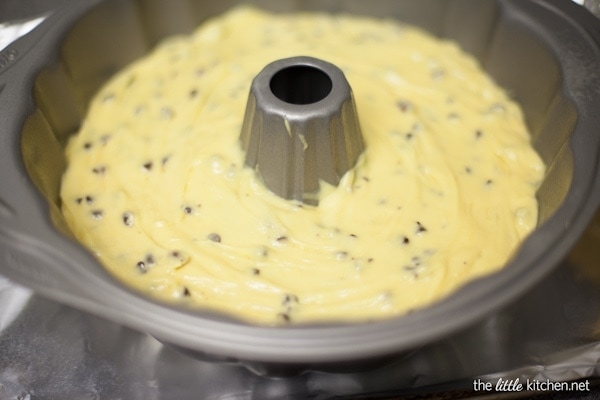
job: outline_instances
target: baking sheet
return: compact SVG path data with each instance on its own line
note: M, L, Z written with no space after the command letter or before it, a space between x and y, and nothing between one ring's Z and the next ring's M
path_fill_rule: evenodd
M241 365L214 363L196 360L164 346L152 337L45 299L0 276L0 399L28 400L97 399L184 399L387 398L451 392L482 397L492 395L487 389L475 391L473 382L489 382L495 390L500 381L580 382L592 389L600 374L600 213L566 260L537 287L503 310L453 336L416 350L411 354L390 364L364 373L336 374L309 371L289 378L271 378L257 375ZM0 49L42 21L43 16L20 23L0 25ZM524 387L511 395L525 396L529 394ZM583 389L580 394L584 396L592 392Z

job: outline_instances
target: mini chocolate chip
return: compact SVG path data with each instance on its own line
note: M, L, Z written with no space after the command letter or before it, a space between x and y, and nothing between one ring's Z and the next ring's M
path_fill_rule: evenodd
M221 236L219 234L215 233L211 233L208 235L208 239L214 242L219 243L221 242Z
M94 203L94 198L92 196L88 195L86 197L85 195L85 200L88 205L90 205Z
M139 272L144 273L145 273L149 270L148 269L146 265L143 261L138 261L140 262L137 262L136 266Z
M372 263L374 260L374 258L368 258L367 261L368 263Z
M475 137L478 139L482 137L483 136L483 132L481 130L477 129L475 132Z
M131 213L127 212L124 212L122 216L122 220L125 226L132 226L133 224L133 216Z
M151 266L156 264L156 262L153 255L149 253L148 253L145 258L145 263L149 266Z
M282 305L286 306L292 303L298 303L299 301L299 299L297 295L293 294L286 294L282 302Z
M190 98L194 98L198 95L198 91L197 89L193 89L189 91L189 96Z
M465 167L465 171L467 174L471 174L472 172L472 168L468 166Z
M183 291L183 296L186 297L190 297L191 295L191 293L188 288L184 286Z
M405 100L401 100L397 102L396 105L400 111L405 112L409 111L412 107L412 104L409 102Z
M251 269L252 275L260 275L261 271L259 268L253 268Z
M287 313L279 313L277 316L285 322L288 323L291 321L291 318L289 314Z
M356 234L352 233L348 235L353 238L358 238L358 236Z
M417 226L416 233L419 234L426 232L427 230L418 220L417 222Z
M410 243L410 239L406 236L403 236L402 239L402 244L407 245Z
M92 170L93 173L99 175L103 175L105 173L106 169L106 167L104 166L97 166L99 167L94 167Z
M486 185L488 186L493 184L493 180L491 179L489 179L485 181L485 185Z
M452 121L456 121L460 119L460 115L459 114L455 112L451 112L448 116L448 120Z
M188 206L184 207L184 212L187 214L191 214L193 211L192 207Z
M104 214L102 210L93 210L91 213L92 217L97 220L102 219L102 218Z
M106 145L109 140L110 140L111 136L112 135L106 134L105 134L100 137L100 143L104 145Z
M407 133L405 136L406 140L409 141L415 136L411 133Z
M174 258L179 258L181 257L181 253L178 251L174 250L169 253L170 256Z
M83 198L81 197L79 197L75 199L75 203L77 204L81 204L83 200Z
M161 160L161 162L163 166L167 164L167 163L170 159L170 156L164 156Z
M151 170L153 166L153 162L151 161L149 161L145 163L144 162L143 167L146 171L150 171Z
M84 142L83 148L86 150L90 150L93 146L94 145L90 142L86 142L85 144Z
M286 242L288 239L288 237L284 235L285 236L280 236L275 240L278 242Z

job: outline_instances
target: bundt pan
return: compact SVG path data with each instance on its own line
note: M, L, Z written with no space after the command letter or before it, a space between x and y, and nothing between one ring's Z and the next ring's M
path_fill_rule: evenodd
M248 2L276 12L318 10L395 18L421 27L437 35L454 40L477 58L492 77L522 105L535 147L549 168L538 193L540 226L520 247L502 271L468 284L441 302L408 315L383 321L348 324L337 323L273 328L256 326L214 313L177 309L133 292L107 274L95 258L72 238L60 212L59 184L65 166L64 147L70 135L78 129L92 95L116 71L148 52L157 42L168 35L190 32L205 19L236 5L239 1L76 0L46 18L37 28L0 53L0 273L52 299L152 335L173 346L215 360L234 360L257 368L340 369L351 366L366 368L375 360L398 357L415 348L460 331L510 304L558 265L582 233L600 203L600 23L589 12L567 0L387 0L258 1Z

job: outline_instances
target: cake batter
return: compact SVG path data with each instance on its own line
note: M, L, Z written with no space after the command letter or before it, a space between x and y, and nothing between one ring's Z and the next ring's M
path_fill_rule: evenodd
M313 321L366 321L401 315L438 301L469 281L502 268L521 241L536 227L537 218L536 192L544 173L544 165L534 150L519 107L456 45L395 21L319 13L273 14L242 6L201 25L193 35L170 38L145 57L120 72L103 87L93 101L78 134L72 138L67 149L68 167L62 183L63 212L75 235L120 281L154 297L186 306L217 310L253 323L277 325ZM251 80L271 61L300 55L313 56L341 67L352 87L366 147L356 166L346 174L336 188L323 183L317 208L285 199L268 191L251 168L245 167L239 137Z

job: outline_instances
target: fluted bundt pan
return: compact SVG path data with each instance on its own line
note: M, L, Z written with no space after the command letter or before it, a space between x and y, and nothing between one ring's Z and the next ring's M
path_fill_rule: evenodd
M532 287L561 261L588 224L600 201L600 68L600 28L597 20L585 10L567 0L446 0L307 1L249 2L274 11L318 10L396 18L455 41L477 58L492 77L522 104L535 146L549 169L538 193L540 222L536 230L520 247L508 265L500 272L470 283L443 301L405 316L377 322L280 327L272 328L255 326L215 313L177 309L133 292L107 274L97 260L71 237L60 212L59 185L65 166L64 145L80 125L92 94L116 71L150 51L157 42L168 35L190 32L204 20L240 2L234 1L76 0L43 21L35 30L0 53L0 273L52 299L151 334L178 347L213 358L268 366L303 368L368 368L367 359L392 357L457 332L498 311ZM268 177L266 164L282 155L264 154L244 132L250 165L256 165L273 189L285 197L305 201L316 188L313 177L327 168L305 171L293 189L278 187L279 178ZM272 93L293 108L328 103L339 81L320 66L301 64L302 74L316 74L322 89L298 100L280 92L278 81L299 71L275 72ZM323 179L334 183L360 152L360 146L343 131L331 141L308 129L305 134L308 153L313 141L325 140L325 151L335 153L342 143L349 150ZM294 132L304 128L284 110L276 125ZM270 108L259 104L250 107L251 113L268 113ZM294 140L284 144L298 152L301 146ZM327 81L322 72L332 81L331 94L326 94ZM347 95L334 98L349 105ZM334 118L356 118L343 112ZM326 111L324 119L333 119L334 112ZM249 122L250 132L261 123ZM277 162L290 163L284 157Z

